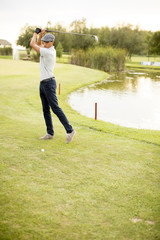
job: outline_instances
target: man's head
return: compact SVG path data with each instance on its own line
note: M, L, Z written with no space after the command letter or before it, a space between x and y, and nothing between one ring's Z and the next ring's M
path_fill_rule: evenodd
M41 40L42 42L43 40L43 44L45 48L49 48L53 46L53 41L54 43L55 36L49 33L45 35L44 35Z

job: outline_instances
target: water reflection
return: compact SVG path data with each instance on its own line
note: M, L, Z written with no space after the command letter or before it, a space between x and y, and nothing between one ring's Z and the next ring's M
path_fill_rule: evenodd
M156 73L149 74L138 72L130 71L126 73L116 74L112 75L107 79L99 83L80 89L69 96L69 103L73 109L77 111L83 115L94 118L94 103L97 102L98 106L98 119L108 122L111 122L119 125L128 127L149 129L160 130L160 105L159 107L160 99L160 76Z

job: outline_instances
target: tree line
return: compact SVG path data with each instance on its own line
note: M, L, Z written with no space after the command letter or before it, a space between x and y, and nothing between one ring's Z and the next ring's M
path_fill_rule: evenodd
M97 44L93 37L75 35L54 33L55 37L55 42L54 44L56 48L60 42L61 51L63 49L64 52L71 52L72 49L76 50L80 50L80 49L85 51L90 48L94 48L96 46L105 48L108 47L116 48L120 49L124 49L129 57L131 58L133 54L144 55L150 56L151 54L156 55L160 55L160 31L154 32L139 29L139 26L134 27L130 24L124 25L118 25L112 28L110 28L107 26L99 28L88 28L87 25L86 19L83 18L82 20L76 20L72 22L68 28L63 27L61 24L57 24L54 26L52 26L51 22L47 22L46 29L67 32L67 31L81 33L94 35L98 35L99 40ZM18 37L17 44L26 47L27 50L30 51L29 43L34 31L36 26L26 26L21 30L20 36Z

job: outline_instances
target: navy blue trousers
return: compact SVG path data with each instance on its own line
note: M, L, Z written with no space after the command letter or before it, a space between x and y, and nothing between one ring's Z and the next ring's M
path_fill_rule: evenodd
M43 109L43 113L47 129L47 133L51 135L54 135L54 132L52 120L50 109L51 108L52 110L57 116L64 127L67 133L71 133L73 130L72 126L70 124L61 108L60 108L58 104L58 100L56 94L56 82L54 78L51 78L51 80L44 82L40 83L40 89L39 87L40 92L40 96L42 104Z

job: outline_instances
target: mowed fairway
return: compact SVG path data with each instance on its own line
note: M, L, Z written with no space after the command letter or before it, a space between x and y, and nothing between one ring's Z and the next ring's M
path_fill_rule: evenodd
M0 131L1 145L0 149L1 167L1 181L0 202L1 206L0 223L0 239L5 240L147 240L160 239L160 183L159 179L160 169L160 131L150 131L130 129L99 121L82 116L71 109L67 102L67 95L76 88L105 79L107 74L103 72L65 64L57 64L55 70L57 85L61 83L61 95L58 95L60 105L66 114L77 133L70 144L65 144L66 133L63 127L55 115L52 115L55 133L54 140L40 141L39 137L45 134L45 128L39 96L39 67L37 63L7 60L0 59L0 94L1 108L0 115L1 126Z

